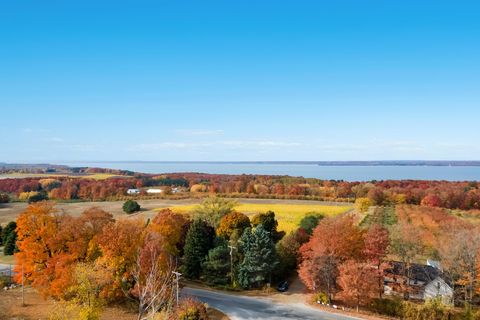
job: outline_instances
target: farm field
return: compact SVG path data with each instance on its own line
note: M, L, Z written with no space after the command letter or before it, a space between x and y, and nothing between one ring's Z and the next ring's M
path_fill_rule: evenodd
M244 203L240 202L240 205L235 208L235 210L244 213L250 217L258 213L269 211L269 210L275 212L275 215L279 222L278 229L287 233L296 229L300 221L306 214L311 213L323 214L325 216L334 216L348 211L352 209L352 206L345 205L305 204L294 204L272 203ZM177 212L188 213L194 209L195 205L188 205L184 206L177 206L171 208Z
M64 173L66 174L58 173L59 174L51 173L10 173L8 174L0 174L0 179L15 178L51 178L62 177L81 178L99 180L103 180L114 177L128 177L124 176L106 173L84 174L74 175L76 174L70 174Z
M246 205L243 209L247 214L262 211L273 210L278 216L284 214L290 215L294 212L293 208L297 206L301 216L308 212L317 211L322 212L327 215L330 211L334 214L343 212L353 207L341 203L301 200L254 199L237 199L240 205ZM67 213L74 216L78 216L85 210L92 207L97 207L111 213L115 218L128 217L122 210L123 201L101 201L99 202L59 202L55 205L58 211ZM151 199L147 200L137 200L143 209L139 213L128 216L130 217L139 217L153 218L159 209L170 207L181 208L176 210L188 211L196 205L200 203L201 199L185 199L179 200L157 199ZM0 205L0 224L5 224L16 219L19 214L27 208L28 204L24 202L17 202ZM289 211L283 211L281 207L288 207ZM297 221L293 216L288 218ZM321 211L320 208L324 208L325 212ZM337 209L342 206L345 209Z

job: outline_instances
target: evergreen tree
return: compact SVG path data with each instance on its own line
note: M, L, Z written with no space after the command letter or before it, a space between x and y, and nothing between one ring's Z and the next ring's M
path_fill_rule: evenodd
M208 255L205 261L202 265L203 273L203 277L208 284L215 285L227 285L230 281L229 273L231 268L230 253L227 243L224 239L219 239L217 245L212 249L208 253Z
M211 248L213 243L214 229L208 225L205 221L197 219L191 225L187 233L184 247L183 266L183 271L186 278L193 279L198 279L201 273L201 268L206 256Z
M322 214L312 213L303 217L299 224L300 228L304 229L305 231L308 235L312 235L313 231L318 224L323 218L324 217Z
M11 232L7 239L5 243L4 250L4 254L5 256L15 254L13 253L18 251L17 245L16 247L17 234L14 230L13 232Z
M278 242L285 235L285 231L277 231L278 222L275 218L275 213L272 211L266 211L268 212L258 214L253 217L251 222L254 227L261 225L263 226L263 229L269 233L274 242Z
M3 243L3 237L2 233L3 229L1 225L0 226L0 247Z
M136 201L132 200L128 200L123 204L122 208L125 213L130 214L135 212L140 211L141 207L140 206Z
M12 232L15 232L17 225L15 221L12 221L7 224L7 226L3 229L2 236L2 242L5 246L8 237L9 237Z
M277 267L278 261L274 243L269 233L264 228L260 223L253 231L250 228L246 229L241 239L243 254L244 252L244 257L239 269L239 284L246 289L253 287L258 287L266 282L270 282L273 270Z

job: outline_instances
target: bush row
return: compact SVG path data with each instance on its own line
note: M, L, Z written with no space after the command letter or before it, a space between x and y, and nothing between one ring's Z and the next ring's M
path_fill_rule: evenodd
M444 305L440 300L436 299L429 300L423 304L418 304L398 299L375 299L370 306L370 310L379 314L407 320L475 320L480 319L480 312L473 312L470 308L466 308L462 311L457 310L452 307Z

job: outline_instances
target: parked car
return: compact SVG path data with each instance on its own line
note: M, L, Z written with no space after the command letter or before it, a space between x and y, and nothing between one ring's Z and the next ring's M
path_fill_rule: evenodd
M277 290L280 292L286 292L288 290L289 286L288 281L284 281L280 282L277 286Z

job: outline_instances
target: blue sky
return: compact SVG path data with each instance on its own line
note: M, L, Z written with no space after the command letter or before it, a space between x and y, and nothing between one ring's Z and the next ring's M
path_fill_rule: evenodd
M413 159L480 159L480 4L475 1L276 1L1 1L0 9L0 162L46 162L88 160L348 160Z

